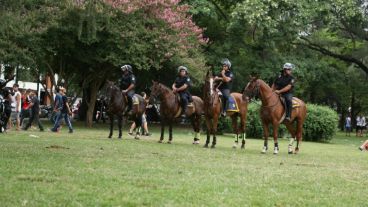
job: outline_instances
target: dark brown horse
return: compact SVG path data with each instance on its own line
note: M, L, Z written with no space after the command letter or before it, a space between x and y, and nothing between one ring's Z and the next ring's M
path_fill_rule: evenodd
M176 118L179 116L181 108L177 95L170 89L162 84L152 80L153 84L151 90L151 96L150 94L151 101L156 98L160 100L160 106L161 128L161 134L160 138L159 143L162 143L164 138L164 131L165 125L169 125L169 138L168 143L171 143L173 138L172 133L172 125ZM201 116L203 113L203 102L198 96L193 96L193 106L188 106L188 107L185 113L186 117L190 118L192 126L195 132L195 136L194 139L193 144L199 144L199 140L201 120Z
M120 139L122 136L122 124L123 114L127 106L127 101L126 97L122 94L121 90L111 81L107 81L106 86L106 97L108 105L107 108L107 113L109 117L110 121L110 133L108 138L111 138L113 133L113 128L114 116L116 116L118 120L119 135L118 138ZM142 97L136 94L135 95L133 101L132 113L131 117L134 121L137 127L142 125L142 116L145 111L145 103ZM139 130L137 130L136 139L139 139Z
M290 133L292 137L289 144L288 149L288 153L291 154L293 153L293 143L296 136L297 144L294 152L297 153L299 150L299 145L301 144L302 136L303 124L306 117L307 110L305 103L301 100L293 97L293 105L296 104L297 106L293 108L291 116L291 121L283 122L285 109L280 99L279 95L272 91L272 89L262 80L255 77L251 77L251 80L248 84L244 90L243 94L244 98L249 99L255 96L259 96L261 100L262 104L260 113L264 132L264 145L262 153L266 152L268 148L269 125L272 124L273 128L274 148L274 154L277 154L279 150L278 143L278 130L279 126L282 122L284 123ZM296 122L296 129L294 126L294 122Z
M203 95L204 100L205 110L204 109L205 114L207 129L207 137L206 142L204 146L207 148L210 142L210 133L213 137L211 148L214 148L216 144L216 135L217 131L218 121L222 108L222 103L217 90L214 84L214 78L212 74L208 71L206 76L205 83L203 89L204 97ZM236 135L236 139L233 148L236 148L238 143L239 137L239 132L242 136L242 143L241 148L244 149L245 145L245 138L246 116L248 108L248 102L242 98L242 94L238 93L231 93L231 96L235 98L239 111L237 112L227 112L227 116L230 116L232 120L232 124L234 132ZM237 120L240 116L240 128L238 128Z

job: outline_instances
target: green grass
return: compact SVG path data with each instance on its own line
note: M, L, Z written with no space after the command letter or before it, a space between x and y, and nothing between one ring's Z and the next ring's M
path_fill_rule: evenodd
M339 134L329 144L302 142L300 155L287 155L287 139L280 140L280 154L276 156L270 151L266 154L260 154L263 141L249 138L245 150L232 150L233 136L219 136L217 149L203 149L204 135L199 146L193 146L190 131L174 128L174 137L173 144L158 144L158 128L153 129L153 137L136 140L126 136L126 130L122 142L116 139L117 131L112 141L107 139L108 126L101 126L95 129L76 127L75 134L68 134L65 127L61 133L41 132L36 131L18 132L11 131L7 134L0 134L0 206L366 206L368 168L367 153L362 153L357 149L364 138L349 137ZM29 135L40 136L36 138Z

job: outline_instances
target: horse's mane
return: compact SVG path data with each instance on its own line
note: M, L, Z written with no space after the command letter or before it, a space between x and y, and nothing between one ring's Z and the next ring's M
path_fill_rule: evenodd
M159 83L162 89L168 92L172 92L172 90L168 87L165 85L161 83Z
M265 81L261 79L257 79L258 82L259 80L260 85L264 85L267 87L265 88L271 89L271 88Z

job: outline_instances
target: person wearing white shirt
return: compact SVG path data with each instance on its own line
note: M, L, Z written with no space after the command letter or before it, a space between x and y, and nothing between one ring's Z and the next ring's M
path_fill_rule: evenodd
M12 97L12 107L13 109L11 118L12 117L16 119L16 129L17 131L20 130L20 121L21 103L21 94L19 90L19 86L16 82L13 86L13 90L14 94ZM10 124L11 126L11 123Z

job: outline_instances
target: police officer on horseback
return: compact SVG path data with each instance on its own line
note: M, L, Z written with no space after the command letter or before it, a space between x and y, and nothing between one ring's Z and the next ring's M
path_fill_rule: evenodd
M226 105L229 100L230 96L230 93L232 88L232 84L234 76L231 70L231 63L228 59L224 59L221 63L222 63L222 69L221 73L217 76L216 76L214 80L217 81L221 81L219 84L218 89L221 91L222 95L222 103L223 105L222 110L223 110L221 114L222 116L226 116Z
M272 86L272 88L276 94L278 94L284 97L286 106L286 116L285 120L289 121L291 120L292 104L292 100L293 94L292 94L294 86L294 81L295 83L294 77L291 75L294 68L294 65L290 63L285 63L283 66L283 70L281 71L281 75L275 80Z
M128 104L128 106L124 114L129 114L132 108L133 104L133 97L135 93L134 88L135 88L136 80L132 70L132 66L130 65L123 65L121 68L122 74L121 78L119 80L119 86L122 91L123 94L127 96Z
M191 85L191 81L188 75L188 70L187 68L183 66L179 66L178 69L178 75L175 81L172 86L173 91L174 93L178 93L180 97L180 101L182 109L181 113L181 117L185 117L185 112L187 108L188 103L193 102L191 94L189 93L189 89Z

